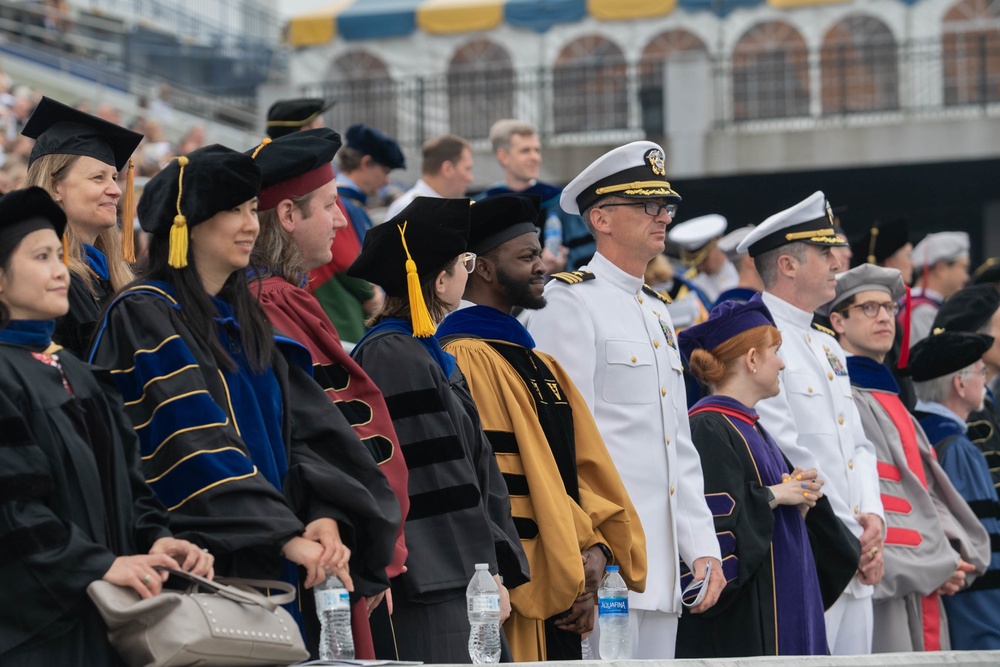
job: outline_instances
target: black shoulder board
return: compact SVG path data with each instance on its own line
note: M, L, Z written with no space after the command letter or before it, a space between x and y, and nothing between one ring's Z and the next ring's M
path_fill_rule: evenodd
M652 289L648 284L644 284L642 287L643 292L660 300L669 305L673 302L670 297L664 294L661 294Z
M823 325L819 323L814 321L811 326L816 330L827 334L832 337L836 338L837 336L836 332L830 328Z
M554 279L567 284L576 284L595 279L596 277L591 271L571 271L552 274L551 277Z

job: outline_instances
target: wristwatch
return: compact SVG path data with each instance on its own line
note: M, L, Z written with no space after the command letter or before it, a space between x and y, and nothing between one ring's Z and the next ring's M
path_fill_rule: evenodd
M613 560L613 554L611 550L608 546L603 543L598 543L593 546L597 546L604 556L608 564L612 564Z

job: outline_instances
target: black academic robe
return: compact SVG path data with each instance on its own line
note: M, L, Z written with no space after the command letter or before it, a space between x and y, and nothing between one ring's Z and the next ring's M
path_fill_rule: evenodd
M287 470L280 489L266 479L240 433L229 385L208 347L192 334L169 284L150 282L129 289L112 302L94 342L93 362L111 369L126 402L126 411L139 434L145 475L170 512L176 534L209 549L216 557L216 571L219 575L279 579L284 566L280 548L310 522L327 516L338 521L343 542L351 549L352 576L357 594L372 595L386 588L385 567L391 562L400 508L384 476L351 427L307 372L312 365L307 351L299 344L279 336L269 367L280 389L281 437ZM312 594L299 596L308 633L316 615L311 611ZM238 336L230 335L229 340L233 354L238 351ZM226 318L224 327L236 326L234 319Z
M89 287L79 275L71 272L68 296L70 307L66 315L57 319L53 339L58 344L71 351L79 358L86 358L94 332L101 315L101 311L112 291L109 281L92 274L92 287Z
M105 575L117 556L146 553L156 540L168 536L167 514L143 480L135 434L121 407L121 398L108 375L61 351L55 354L73 394L66 390L59 369L34 358L31 353L44 351L48 345L10 342L11 327L0 332L0 570L0 588L4 604L0 605L0 665L85 665L95 667L120 664L117 656L106 640L106 626L86 594L87 585Z
M400 659L415 659L427 662L468 662L468 621L464 611L464 593L477 563L488 563L492 574L500 573L509 589L528 581L528 566L511 514L509 495L461 371L432 338L421 342L397 319L371 330L353 351L354 358L384 394L409 472L410 509L404 525L408 550L407 571L392 581L395 635Z
M995 489L1000 489L1000 430L996 400L994 394L988 390L981 410L971 413L966 421L968 428L968 437L983 453L989 467Z

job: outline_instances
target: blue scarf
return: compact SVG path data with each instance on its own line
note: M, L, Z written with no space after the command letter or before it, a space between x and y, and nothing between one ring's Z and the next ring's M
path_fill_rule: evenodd
M0 343L4 343L21 346L47 348L51 343L51 338L55 325L55 319L51 320L11 320L4 328L0 329Z
M494 308L487 306L477 305L456 311L447 316L437 332L437 337L443 339L450 336L475 337L491 340L499 340L530 349L535 348L535 343L529 332L517 319Z
M84 258L88 266L102 279L106 281L109 280L109 272L107 258L103 252L95 247L87 244L83 244L83 248Z
M900 390L899 385L888 367L884 364L863 356L853 355L847 357L847 366L851 384L866 389L878 390L899 395Z
M446 378L450 379L457 366L456 358L443 350L435 336L428 337L414 337L427 351L444 372ZM412 323L398 318L386 318L370 329L361 340L357 343L356 348L360 348L368 339L378 332L391 331L402 333L412 337L413 333Z

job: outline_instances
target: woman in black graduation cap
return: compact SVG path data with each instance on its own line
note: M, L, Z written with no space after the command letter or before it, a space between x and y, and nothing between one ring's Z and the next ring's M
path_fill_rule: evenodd
M8 193L0 202L0 544L0 586L6 603L0 606L0 664L10 667L68 665L104 666L121 664L106 638L107 629L85 592L89 583L101 579L136 590L144 599L160 593L163 579L154 566L181 567L211 577L213 557L191 543L170 537L166 512L143 480L134 432L122 410L120 395L103 377L50 341L55 318L67 313L69 274L61 259L65 215L42 188L31 188Z
M22 130L23 135L36 140L29 156L26 185L44 188L66 214L68 222L64 238L71 279L68 314L58 320L53 339L82 358L86 354L94 328L107 297L131 281L134 277L127 261L134 261L133 237L132 172L130 157L142 139L142 135L50 99L44 96ZM124 192L117 182L120 172L127 167L122 233L118 229L118 204Z
M347 564L353 550L384 567L391 560L399 507L386 480L339 410L333 409L323 390L312 380L309 352L298 343L275 334L248 286L246 270L259 227L256 212L261 173L251 157L214 144L174 160L147 184L138 210L142 228L151 234L148 275L114 297L96 334L92 361L112 371L140 440L144 472L154 491L170 512L174 530L216 554L219 574L298 582L300 565L305 589L323 581L327 572L336 573L351 587ZM289 608L299 618L314 653L318 635L312 595L306 594ZM382 510L396 504L395 517Z
M347 273L380 285L386 292L384 304L371 321L372 328L354 349L353 356L384 394L409 472L408 485L410 506L405 525L408 552L407 571L392 580L393 626L399 658L434 663L468 663L469 624L464 593L477 563L489 563L491 573L511 589L527 580L528 567L511 514L509 496L463 376L453 356L443 351L434 335L437 324L460 304L468 275L474 267L475 254L465 252L469 234L469 200L418 197L396 217L368 231L360 254ZM511 608L501 584L505 619Z

